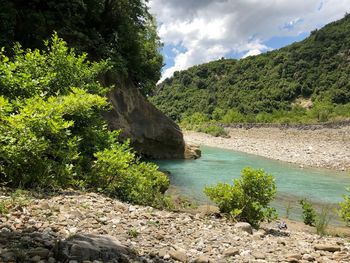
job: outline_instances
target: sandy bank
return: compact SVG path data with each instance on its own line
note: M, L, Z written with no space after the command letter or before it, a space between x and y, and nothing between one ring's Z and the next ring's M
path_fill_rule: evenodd
M350 126L346 126L335 129L325 128L314 130L302 130L294 128L283 129L277 128L253 128L249 129L241 128L226 128L231 138L214 137L210 135L191 131L185 131L184 135L186 142L234 150L262 156L269 158L297 164L304 166L320 167L346 171L350 170Z

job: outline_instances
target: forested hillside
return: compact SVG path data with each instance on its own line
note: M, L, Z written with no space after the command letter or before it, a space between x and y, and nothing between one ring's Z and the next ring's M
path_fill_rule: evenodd
M326 121L336 116L345 116L349 114L350 107L344 104L350 103L350 15L346 15L343 19L329 24L320 30L314 30L307 39L284 48L256 56L239 60L231 59L224 59L193 67L185 71L177 72L158 86L151 100L162 111L175 120L186 118L194 113L201 114L200 118L218 120L224 120L224 122L300 122L305 122L309 120ZM304 101L309 102L307 107L303 106Z

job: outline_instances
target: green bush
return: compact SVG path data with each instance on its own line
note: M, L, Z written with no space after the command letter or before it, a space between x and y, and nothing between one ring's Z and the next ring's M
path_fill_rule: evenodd
M73 89L71 94L66 96L50 97L46 100L38 96L27 99L17 108L17 112L9 115L2 118L0 124L0 172L3 176L3 180L9 185L16 187L20 186L24 187L43 186L63 186L71 183L74 175L78 172L82 172L77 164L87 156L81 155L79 148L84 148L86 142L81 134L75 134L75 130L88 128L90 123L88 116L92 116L97 113L107 105L106 99L97 95L89 94L82 90L78 89ZM78 121L74 121L76 115L85 116L86 121L85 125L81 125Z
M317 215L315 223L316 231L317 234L323 236L326 234L326 230L328 226L331 219L330 214L330 208L328 207L322 207L322 208L321 212Z
M227 133L224 128L216 124L212 124L208 123L209 124L204 124L200 125L197 129L197 131L206 133L216 137L222 136L227 136Z
M303 212L303 221L306 225L315 226L316 220L316 212L311 203L305 199L301 200L298 202L301 204Z
M13 58L8 58L1 52L0 67L0 183L13 187L22 187L29 188L36 187L49 188L78 187L86 189L97 190L129 202L148 205L155 203L157 199L161 199L169 184L168 178L159 171L157 166L139 160L127 142L123 143L118 142L118 132L109 132L106 123L102 117L102 113L110 107L104 95L108 89L101 86L96 80L99 74L103 74L109 67L107 62L91 63L86 60L86 55L76 56L73 50L68 49L65 42L54 35L50 43L46 43L47 51L29 50L24 51L17 47Z
M339 203L340 208L338 212L339 212L339 215L344 222L348 225L350 225L350 196L348 195L344 195L343 198L344 199L343 201ZM346 189L349 191L350 189Z
M267 174L262 170L255 170L251 168L243 168L241 178L233 180L234 184L230 185L225 183L220 183L213 187L206 187L204 191L209 198L218 205L221 212L229 214L236 220L249 222L251 224L255 227L259 226L260 222L273 219L276 215L275 209L269 206L270 203L274 198L276 194L276 188L275 181L272 175Z
M147 205L156 205L159 200L157 199L161 197L159 194L163 194L167 189L169 185L169 180L167 176L158 170L157 166L153 164L138 161L134 153L130 149L128 142L121 144L113 141L112 146L108 149L95 153L96 160L93 168L93 172L89 179L91 185L95 186L100 191L119 198L124 201Z
M245 122L245 116L241 113L235 110L230 109L225 115L224 115L222 119L223 123L228 123L226 124L233 123L240 123Z

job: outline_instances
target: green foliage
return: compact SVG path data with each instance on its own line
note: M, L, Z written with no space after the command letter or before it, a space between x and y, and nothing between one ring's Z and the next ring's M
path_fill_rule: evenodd
M343 201L339 203L340 208L338 212L339 212L339 215L344 222L348 225L350 225L350 196L348 195L344 195L343 198L344 199ZM347 189L348 191L350 190L348 189Z
M0 200L0 215L8 213L10 210L17 209L21 209L31 203L31 199L28 192L19 188L12 193L11 192L10 197L2 200Z
M157 166L140 161L130 147L128 142L122 143L118 142L118 132L109 132L102 116L103 111L110 109L107 99L103 96L108 89L101 86L96 80L98 76L108 68L108 62L91 63L86 60L86 55L76 56L73 50L67 48L66 43L55 34L45 51L15 49L15 55L10 59L1 53L0 73L0 182L9 186L30 188L34 187L55 188L72 186L100 191L128 202L149 205L162 197L169 184L168 178L158 171Z
M127 233L128 233L129 236L134 238L138 237L140 233L138 231L136 228L133 228L129 229Z
M188 130L192 130L200 132L203 132L212 135L216 137L221 136L227 136L227 134L223 127L219 126L218 124L213 121L209 121L209 119L207 115L202 113L195 112L194 114L187 116L184 117L181 122L181 127Z
M97 60L110 58L113 69L118 75L132 80L144 94L149 93L159 79L163 61L159 51L161 44L156 32L155 22L148 10L147 1L141 0L92 0L88 1L72 0L55 1L51 0L38 0L18 1L2 0L0 14L0 47L5 46L9 52L14 43L18 42L25 48L43 48L43 40L48 39L54 30L72 47L81 52L87 52L90 60Z
M285 216L288 220L289 219L291 210L292 210L292 205L291 201L289 201L286 206Z
M326 235L326 231L329 224L331 218L330 215L330 209L327 207L322 207L321 212L317 215L315 223L316 231L317 234L321 236L322 236Z
M210 124L203 124L195 131L206 133L211 135L215 137L226 137L227 135L227 133L224 128L214 123L213 124L209 123Z
M262 170L256 170L249 168L242 169L242 177L234 180L234 184L230 185L225 183L220 183L213 187L206 187L204 191L209 198L218 205L221 212L229 214L236 220L249 222L251 224L256 227L264 220L270 220L274 218L276 214L274 209L269 206L269 204L274 198L276 194L276 188L275 181L272 175L267 174Z
M235 110L230 109L222 118L222 122L225 123L240 123L244 122L245 118L245 116L239 112Z
M137 160L135 154L131 151L128 143L119 144L115 142L112 142L112 146L108 149L95 153L96 160L94 164L92 176L88 179L91 180L90 184L95 186L100 191L119 198L124 201L137 203L145 205L156 204L160 197L159 193L164 193L167 189L169 185L169 180L167 176L159 171L157 166L153 164L141 162Z
M316 212L311 203L305 199L301 200L298 202L301 204L303 212L303 221L306 225L315 226L316 220Z
M281 49L256 56L238 60L230 59L223 59L196 66L184 71L176 72L172 78L167 79L157 87L151 100L159 109L175 120L179 120L185 115L190 115L196 112L204 112L210 119L226 123L245 122L307 123L337 120L337 116L343 117L349 117L350 97L350 68L348 47L350 46L350 15L346 15L343 19L328 25L314 33L309 38ZM294 104L300 98L311 99L314 103L314 107L310 110L303 109ZM342 109L335 110L339 105Z

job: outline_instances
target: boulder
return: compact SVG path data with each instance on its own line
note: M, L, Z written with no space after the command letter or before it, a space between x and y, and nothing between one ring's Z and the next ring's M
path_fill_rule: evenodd
M125 81L124 83L117 80L118 78L111 74L103 79L104 85L109 85L114 84L116 88L110 92L108 96L113 108L108 112L104 116L108 122L110 129L115 130L121 129L121 139L130 138L132 146L141 154L148 158L163 159L175 158L180 159L195 159L200 157L200 151L198 147L190 146L186 146L180 127L173 121L149 102L132 83Z
M239 222L235 224L234 227L238 230L249 233L249 234L253 234L253 230L251 225L249 223L243 222Z
M60 261L65 262L68 260L77 260L78 262L87 261L101 260L104 262L113 260L113 262L129 262L129 260L134 258L135 256L134 252L123 245L119 241L113 237L105 235L78 235L78 234L68 238L64 240L60 240L56 245L54 249L55 258Z

